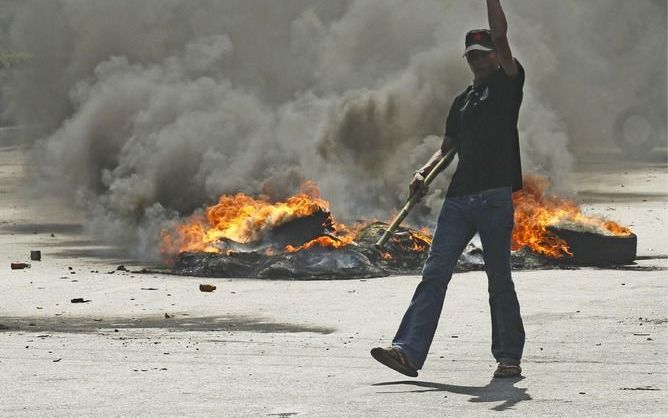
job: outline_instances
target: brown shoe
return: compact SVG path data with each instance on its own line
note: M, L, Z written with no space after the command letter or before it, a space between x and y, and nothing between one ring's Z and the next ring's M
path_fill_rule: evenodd
M374 359L388 367L398 372L410 377L417 377L418 375L417 369L400 349L393 347L386 348L376 347L371 350L371 354Z
M499 363L497 368L493 376L495 378L508 378L517 377L521 376L522 369L519 365L515 365L509 364Z

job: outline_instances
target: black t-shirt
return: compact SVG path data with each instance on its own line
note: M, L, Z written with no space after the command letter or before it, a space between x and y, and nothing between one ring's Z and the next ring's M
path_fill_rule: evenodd
M519 74L511 78L500 68L484 82L477 86L470 86L453 101L446 123L446 135L459 143L458 154L459 162L447 193L448 197L459 196L499 187L511 186L514 192L522 188L522 178L518 130L517 125L520 106L522 102L525 73L523 68L518 62Z

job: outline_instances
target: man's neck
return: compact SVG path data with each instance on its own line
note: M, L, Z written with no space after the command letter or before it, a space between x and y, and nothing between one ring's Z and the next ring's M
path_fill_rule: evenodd
M479 77L474 78L473 82L473 86L476 87L486 83L493 73L490 74L484 77ZM498 66L495 71L497 71L502 67Z
M477 87L484 83L485 82L487 78L474 78L473 83L473 87Z

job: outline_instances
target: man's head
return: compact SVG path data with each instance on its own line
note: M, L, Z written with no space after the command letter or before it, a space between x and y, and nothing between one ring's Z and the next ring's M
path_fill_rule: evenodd
M479 30L472 30L467 33L465 43L466 47L464 55L474 75L474 79L483 79L488 77L498 68L499 64L496 52L496 47L493 41L490 30L481 29Z

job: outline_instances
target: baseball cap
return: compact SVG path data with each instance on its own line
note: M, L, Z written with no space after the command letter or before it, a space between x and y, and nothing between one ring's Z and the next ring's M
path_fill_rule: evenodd
M465 44L465 49L464 56L470 52L475 50L482 51L495 51L496 47L494 43L492 38L491 31L486 29L478 29L469 31L466 35Z

